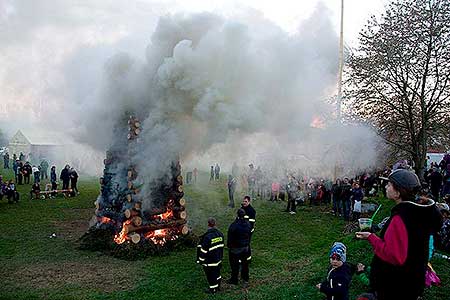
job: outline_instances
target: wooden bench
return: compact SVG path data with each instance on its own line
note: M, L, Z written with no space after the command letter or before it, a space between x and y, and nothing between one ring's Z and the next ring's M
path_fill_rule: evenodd
M61 195L61 194L65 197L71 197L75 196L75 194L72 189L65 189L63 190L55 190L41 191L37 191L35 192L31 191L35 198L36 199L40 198L41 199L45 199L59 195Z

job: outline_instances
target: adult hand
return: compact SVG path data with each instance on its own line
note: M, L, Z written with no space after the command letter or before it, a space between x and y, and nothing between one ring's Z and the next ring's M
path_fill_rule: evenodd
M361 239L368 239L368 237L369 237L371 233L369 232L356 232L355 234L356 238Z

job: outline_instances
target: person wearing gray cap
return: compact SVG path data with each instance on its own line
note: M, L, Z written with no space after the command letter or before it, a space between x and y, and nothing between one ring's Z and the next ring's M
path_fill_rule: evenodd
M370 280L372 292L376 293L378 300L400 299L405 300L416 300L423 293L425 281L425 273L428 260L429 242L430 235L436 233L441 226L442 218L438 212L433 200L420 204L415 201L421 186L420 182L416 174L408 170L402 169L397 169L388 176L387 197L396 202L391 211L391 215L380 233L380 237L371 232L356 232L356 238L369 240L374 252L374 256L371 266Z

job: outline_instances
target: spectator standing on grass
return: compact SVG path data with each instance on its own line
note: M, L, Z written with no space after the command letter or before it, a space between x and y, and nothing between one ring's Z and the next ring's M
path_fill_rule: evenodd
M71 188L74 193L79 194L79 192L77 188L77 183L79 175L78 174L74 168L71 168L70 171L70 176Z
M358 220L360 217L362 209L362 201L364 197L364 193L362 189L358 183L355 183L353 188L352 189L352 197L351 195L353 202L353 220Z
M9 169L10 167L9 168L9 163L10 157L8 152L6 152L3 157L4 159L4 169Z
M13 172L15 177L15 181L17 184L18 180L18 172L17 172L19 165L19 160L17 159L16 158L13 162Z
M442 221L433 200L429 200L426 204L416 204L416 198L421 186L418 178L413 172L403 169L397 169L388 176L387 197L396 203L391 212L391 216L384 225L380 233L380 237L371 232L356 232L356 238L369 240L374 252L374 256L371 266L370 279L371 289L376 295L378 300L394 299L415 300L423 293L425 282L425 274L429 252L429 236L437 232L441 226Z
M330 264L327 277L325 281L316 285L319 290L326 295L328 300L349 300L349 289L351 281L352 275L352 271L350 265L346 263L346 247L343 243L335 242L332 247L329 254Z
M430 189L433 196L433 200L438 201L439 201L439 196L443 181L443 178L441 174L438 169L439 168L433 168L433 169L432 173L428 176L429 183L430 185Z
M211 166L210 171L210 182L214 181L214 174L215 176L214 170L214 166Z
M199 169L195 168L193 170L193 176L194 184L197 183L198 170Z
M23 167L22 170L24 180L24 184L30 184L30 178L32 174L32 167L28 161L27 161Z
M344 178L343 183L341 187L341 198L343 210L343 216L345 221L349 221L350 216L351 202L351 186L348 178Z
M216 165L214 169L215 179L215 181L219 181L220 177L220 167L218 163L216 163Z
M63 182L62 189L65 190L69 189L70 177L70 166L68 165L67 164L61 172L60 176L60 180Z
M49 165L48 161L44 158L40 163L41 173L41 180L48 179L48 169Z
M32 167L32 171L34 180L33 183L39 183L40 181L40 171L38 167L34 165Z
M234 199L234 195L236 188L237 180L231 175L228 176L228 180L227 187L228 185L229 202L228 206L232 208L236 207L235 206Z
M336 179L335 185L334 183L331 190L332 194L332 198L333 210L335 216L341 216L342 214L341 195L341 182L339 178L338 179Z

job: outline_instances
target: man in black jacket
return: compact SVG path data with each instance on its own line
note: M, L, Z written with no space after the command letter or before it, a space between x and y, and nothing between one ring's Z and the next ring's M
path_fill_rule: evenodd
M220 273L221 269L221 264L223 256L224 238L223 234L216 228L216 220L210 217L208 220L208 229L206 233L200 238L200 241L197 247L197 263L202 265L207 278L209 284L209 288L204 292L212 294L216 293L220 287L221 277Z
M237 219L230 225L228 230L227 245L229 249L229 258L231 270L231 277L226 283L237 285L238 283L239 268L241 267L241 277L244 282L244 286L248 286L249 276L249 265L251 258L250 247L251 225L245 218L245 212L242 208L237 211Z
M63 184L62 189L64 190L69 189L70 177L70 166L68 165L66 165L64 169L61 171L60 178L62 180Z
M241 208L244 210L245 214L244 218L250 223L251 227L251 233L253 233L255 229L256 216L256 212L254 208L250 205L251 200L250 196L245 196L243 200Z

